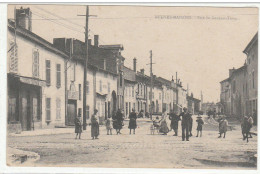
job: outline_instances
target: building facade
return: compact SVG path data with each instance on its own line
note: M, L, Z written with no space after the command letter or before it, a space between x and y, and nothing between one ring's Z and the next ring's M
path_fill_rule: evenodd
M7 61L8 65L7 73L8 93L8 127L10 131L29 130L34 130L40 128L51 128L57 126L64 126L65 122L65 99L64 92L65 94L64 75L64 62L68 59L68 55L57 49L50 43L31 31L31 14L30 9L21 9L16 10L16 21L8 20L8 40L9 44ZM15 26L15 21L17 25Z

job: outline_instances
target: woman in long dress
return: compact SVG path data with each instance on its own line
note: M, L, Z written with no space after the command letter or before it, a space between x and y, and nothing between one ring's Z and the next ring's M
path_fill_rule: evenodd
M119 108L117 112L114 116L113 121L113 128L116 129L117 134L121 134L121 132L120 132L122 128L123 124L123 114L122 114L120 109Z
M219 121L219 134L220 134L218 138L221 138L222 136L222 134L224 134L223 138L225 138L227 130L228 122L223 116Z
M91 136L93 140L96 139L98 139L99 131L99 119L97 115L98 110L96 109L95 108L94 113L91 118Z
M137 116L133 108L132 111L129 116L129 120L130 118L129 123L128 129L129 128L130 129L130 133L128 134L131 134L131 130L133 129L133 134L135 134L135 130L137 126L136 122Z
M167 116L166 110L165 109L162 115L162 118L160 122L161 122L160 128L159 132L163 133L163 135L168 135L166 134L170 131L169 130L166 120Z
M77 139L78 134L79 135L79 139L81 139L82 127L81 116L79 113L78 117L75 118L75 131L76 135L75 139Z

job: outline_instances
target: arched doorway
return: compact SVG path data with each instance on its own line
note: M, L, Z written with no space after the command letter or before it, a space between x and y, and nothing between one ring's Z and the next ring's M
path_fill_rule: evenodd
M111 110L112 108L111 112L112 114L116 112L116 105L117 101L116 92L114 91L112 91L112 95L111 104Z

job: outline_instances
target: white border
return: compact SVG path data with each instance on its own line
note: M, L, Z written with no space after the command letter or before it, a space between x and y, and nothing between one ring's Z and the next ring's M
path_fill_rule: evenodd
M164 173L175 173L188 174L192 173L199 174L214 174L218 173L241 174L255 174L259 172L259 170L209 170L191 169L193 170L185 169L159 169L127 168L80 168L64 167L60 168L48 167L7 167L6 164L6 117L7 109L6 96L7 92L6 69L7 65L6 62L7 52L6 54L7 32L7 3L2 3L0 6L0 61L0 103L0 173L149 173L153 173L157 174ZM157 6L204 6L227 7L260 7L260 4L256 3L245 3L241 1L238 3L220 3L215 0L211 1L212 3L208 3L207 1L203 0L198 3L194 3L197 1L193 1L189 3L181 3L177 1L175 2L165 1L168 3L159 3L154 1L150 2L146 1L139 3L135 0L128 2L113 1L109 3L105 2L101 0L97 0L89 2L83 0L72 2L67 1L59 2L54 2L51 0L47 0L44 2L37 2L39 4L76 4L81 5L87 3L91 5L142 5ZM37 3L34 1L27 0L26 2L22 0L18 2L16 1L9 0L8 3L27 4ZM258 118L258 131L260 122ZM257 2L257 0L254 0L250 2ZM260 83L258 78L258 88ZM258 159L258 166L260 166L260 163ZM258 103L258 112L259 110L259 101ZM260 94L258 93L258 99ZM259 143L258 146L259 149Z

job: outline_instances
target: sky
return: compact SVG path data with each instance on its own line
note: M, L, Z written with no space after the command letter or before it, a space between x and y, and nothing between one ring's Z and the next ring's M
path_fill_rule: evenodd
M245 63L246 55L242 52L258 30L258 8L231 8L209 7L182 7L128 6L89 6L90 15L98 15L89 18L89 36L93 43L94 33L100 36L99 44L121 44L125 47L122 55L126 58L125 62L125 66L133 68L133 58L137 58L137 70L145 68L145 74L149 75L150 71L149 62L150 64L150 49L153 53L153 72L156 76L160 76L169 80L178 72L178 76L181 80L184 88L189 88L189 92L193 92L194 96L200 99L200 95L202 90L204 102L216 102L220 100L220 82L228 77L228 70L234 67L239 68ZM86 15L86 6L58 5L30 5L16 5L16 8L25 7L30 7L32 14L32 31L52 43L54 38L66 37L67 38L75 38L84 41L84 35L85 17L80 15ZM9 5L8 10L8 18L13 18L15 5Z

